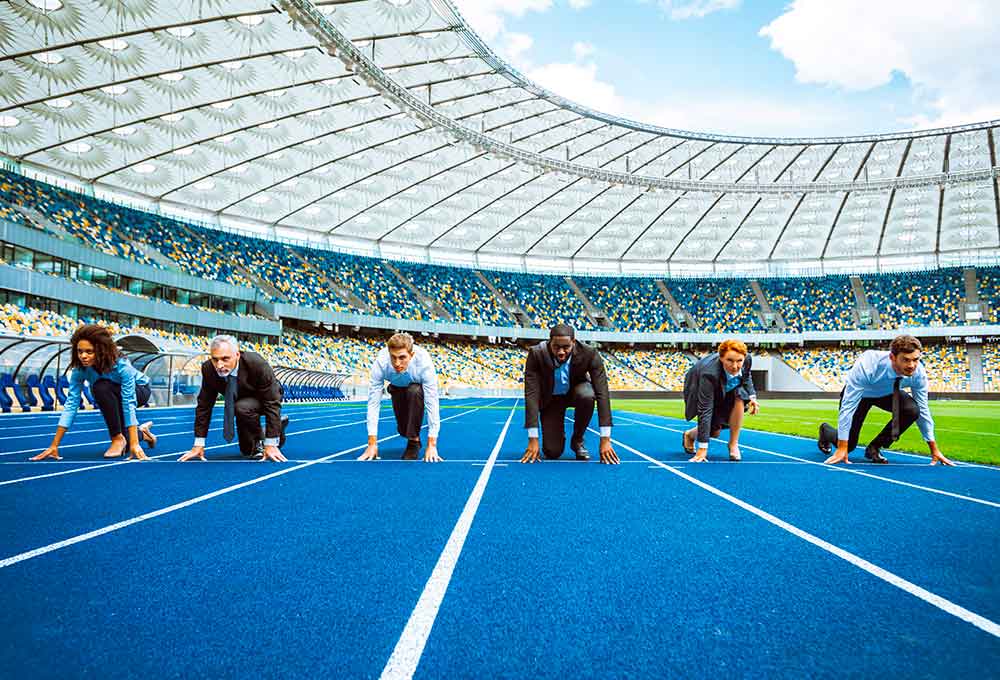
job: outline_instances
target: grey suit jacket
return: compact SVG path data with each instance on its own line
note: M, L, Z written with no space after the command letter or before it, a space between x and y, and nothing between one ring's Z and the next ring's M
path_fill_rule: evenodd
M722 407L725 399L724 389L726 382L723 366L717 352L698 360L687 372L684 386L685 418L689 420L698 417L698 441L704 443L709 442L713 421L725 422L725 418L719 418L722 414L716 414L716 410ZM735 388L736 396L746 401L756 394L751 375L752 357L748 354L743 364L740 384Z

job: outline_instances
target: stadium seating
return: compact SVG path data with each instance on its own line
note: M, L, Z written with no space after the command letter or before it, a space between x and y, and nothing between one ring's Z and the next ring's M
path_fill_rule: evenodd
M666 281L667 286L680 306L695 317L698 328L704 332L733 333L759 331L764 329L759 317L759 307L748 279L687 279L675 278Z
M512 326L512 319L502 308L490 289L481 281L473 270L464 268L405 263L395 263L396 268L402 273L426 296L440 303L455 322L467 324L491 326Z
M869 304L880 312L882 328L897 328L905 326L940 326L961 324L961 304L964 297L964 281L961 269L955 268L929 272L900 272L861 276Z
M997 343L983 344L983 359L982 357L984 380L984 389L988 392L1000 392L1000 344Z
M158 267L163 257L149 257L143 249L153 248L188 274L259 289L267 297L306 306L414 320L442 320L420 302L384 261L216 230L115 204L0 170L0 218L23 222L24 217L14 205L34 210L102 252ZM870 304L880 312L883 327L959 325L964 292L962 268L924 272L882 273L861 277ZM764 295L785 320L788 331L856 329L854 296L847 276L759 279ZM514 321L475 272L459 268L399 262L392 264L420 293L440 304L453 322L481 325L514 325ZM680 305L694 315L699 331L744 333L764 330L749 279L674 278L664 281ZM653 278L577 276L574 280L616 331L677 331L668 307ZM579 329L594 329L594 322L562 276L484 271L484 275L528 314L536 328L566 321ZM1000 321L1000 267L980 268L980 297L990 307L989 322Z
M980 301L989 307L989 313L982 318L982 323L1000 323L1000 267L987 267L977 271L978 285L978 292Z
M671 391L682 391L686 372L695 361L695 357L691 353L674 350L660 350L617 349L604 352L653 384L640 387L631 386L627 389L665 389Z
M483 272L493 284L505 292L510 292L516 303L528 314L536 327L548 328L558 323L567 323L578 329L594 329L596 325L590 320L582 303L562 277L509 272Z
M844 386L845 376L864 349L854 348L824 347L805 347L803 348L786 348L781 351L781 358L791 367L797 371L805 378L825 391L839 393Z
M679 330L670 314L668 303L652 279L637 278L589 277L574 277L574 280L596 308L607 316L612 328L622 331L672 332Z
M809 278L771 278L758 280L766 298L774 310L782 316L788 332L799 332L813 330L851 330L856 328L854 317L855 300L849 279L846 275Z

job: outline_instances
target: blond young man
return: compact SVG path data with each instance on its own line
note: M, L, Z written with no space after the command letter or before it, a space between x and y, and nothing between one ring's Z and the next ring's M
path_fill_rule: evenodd
M402 458L406 460L418 460L421 446L420 432L424 415L426 411L428 427L428 439L424 462L439 462L443 459L437 453L437 442L440 426L439 401L437 378L431 357L425 349L415 346L412 336L407 333L397 333L389 339L385 348L381 349L372 365L368 397L367 420L368 437L366 450L358 459L365 461L379 459L377 440L379 416L383 388L387 382L399 435L407 439L407 445Z

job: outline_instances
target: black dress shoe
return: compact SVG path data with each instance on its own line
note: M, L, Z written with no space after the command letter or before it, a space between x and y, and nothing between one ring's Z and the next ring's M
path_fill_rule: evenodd
M408 440L407 445L402 457L403 460L418 460L420 449L421 444L419 440Z
M831 426L826 423L822 423L819 427L819 433L817 443L819 449L823 454L828 456L832 454L834 450L834 444L837 440L837 431Z
M246 458L253 460L262 460L264 456L264 445L263 440L257 440L253 451L248 453L241 451L241 455Z
M279 449L283 448L286 442L286 431L289 421L289 416L282 416L280 423L280 434L278 446Z
M577 461L589 461L591 457L588 451L584 445L581 444L577 446L572 447Z
M865 458L874 463L883 464L887 464L888 460L882 455L879 448L875 446L869 445L865 450Z
M819 439L817 440L817 444L819 449L823 454L827 456L832 455L833 451L831 444L823 439L823 425L821 425Z

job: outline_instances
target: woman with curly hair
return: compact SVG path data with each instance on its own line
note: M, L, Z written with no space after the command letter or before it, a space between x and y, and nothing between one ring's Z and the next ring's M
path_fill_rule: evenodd
M78 327L71 339L72 350L68 393L55 435L49 447L30 460L60 459L58 447L65 433L70 427L80 406L84 382L89 383L94 399L102 413L111 438L110 446L104 454L105 459L122 456L128 444L129 458L148 459L140 444L140 437L152 448L157 441L150 429L152 422L137 424L136 408L148 404L151 392L149 377L135 368L121 353L108 329L95 323ZM123 434L126 427L128 432L128 442Z

